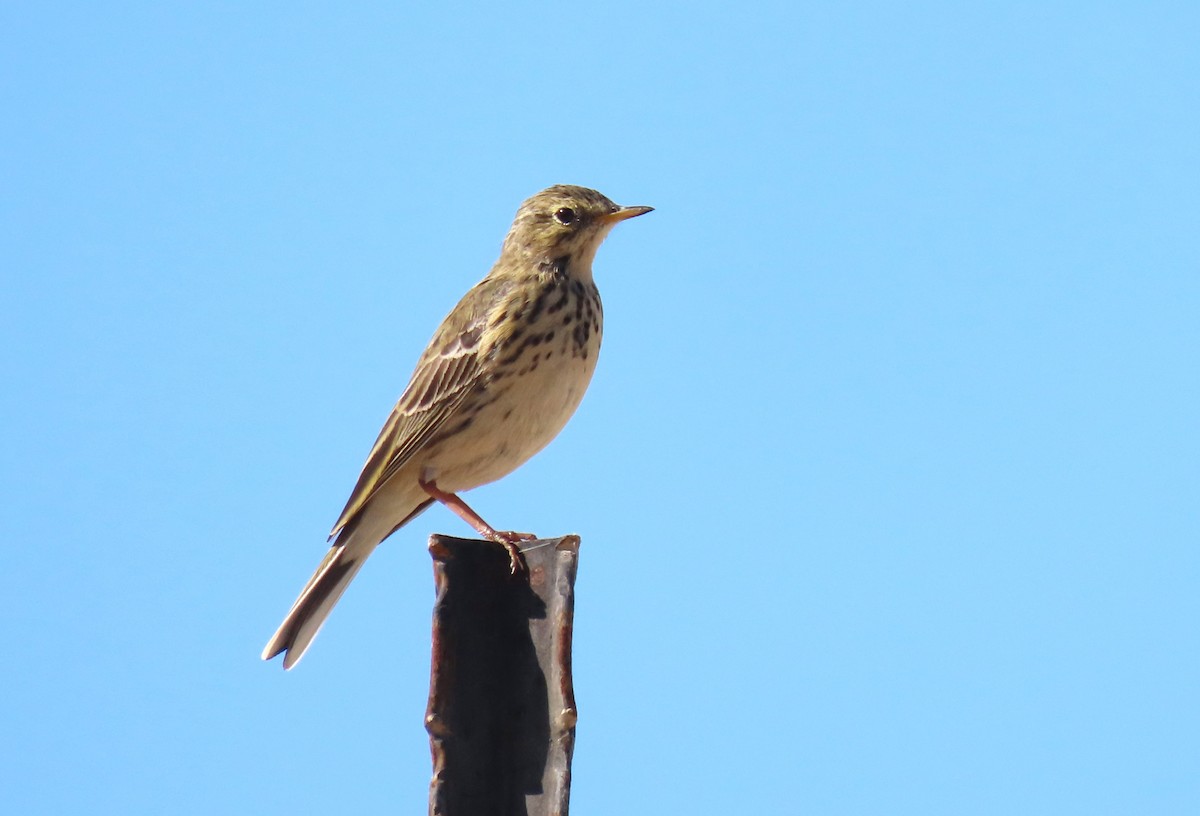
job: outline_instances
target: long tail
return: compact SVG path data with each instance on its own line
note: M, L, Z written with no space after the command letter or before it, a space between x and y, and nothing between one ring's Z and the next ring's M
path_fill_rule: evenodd
M379 542L373 541L352 540L344 544L335 544L328 552L262 653L262 659L269 660L284 651L283 669L290 669L299 661L325 622L332 609Z

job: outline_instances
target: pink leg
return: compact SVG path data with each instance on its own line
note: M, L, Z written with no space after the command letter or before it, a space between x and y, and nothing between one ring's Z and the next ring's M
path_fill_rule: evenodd
M511 573L515 574L523 568L518 542L536 539L536 535L509 531L497 531L485 521L456 494L443 491L432 481L419 480L419 484L426 493L446 506L475 529L480 535L505 547L510 557Z

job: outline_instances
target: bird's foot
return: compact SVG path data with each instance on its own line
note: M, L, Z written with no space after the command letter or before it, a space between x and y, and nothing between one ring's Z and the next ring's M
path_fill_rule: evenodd
M495 540L502 543L516 543L535 540L537 539L536 534L511 531L494 531Z
M493 531L492 540L504 546L510 556L510 574L517 575L528 571L520 548L518 543L537 539L535 534L510 531Z
M469 524L484 537L505 547L510 557L510 570L513 575L527 571L520 549L517 545L521 542L537 539L534 534L509 531L497 531L489 525L457 495L440 489L433 480L420 479L419 484L426 493L446 506Z

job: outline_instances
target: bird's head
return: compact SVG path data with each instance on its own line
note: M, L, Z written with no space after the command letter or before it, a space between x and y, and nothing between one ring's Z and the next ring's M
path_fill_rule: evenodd
M566 266L573 274L589 276L592 261L598 247L611 228L618 222L650 212L654 208L643 206L621 207L597 191L573 185L557 185L548 188L527 199L520 207L505 241L502 254L511 258L522 257L537 261L566 260Z

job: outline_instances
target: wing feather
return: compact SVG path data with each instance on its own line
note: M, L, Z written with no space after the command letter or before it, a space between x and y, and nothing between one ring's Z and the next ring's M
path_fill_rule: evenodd
M508 282L485 279L468 293L442 323L418 363L408 384L378 436L344 509L330 534L332 539L361 511L382 486L400 470L453 417L480 379L482 358L487 352L483 347L483 335L495 305L499 303L510 288Z

